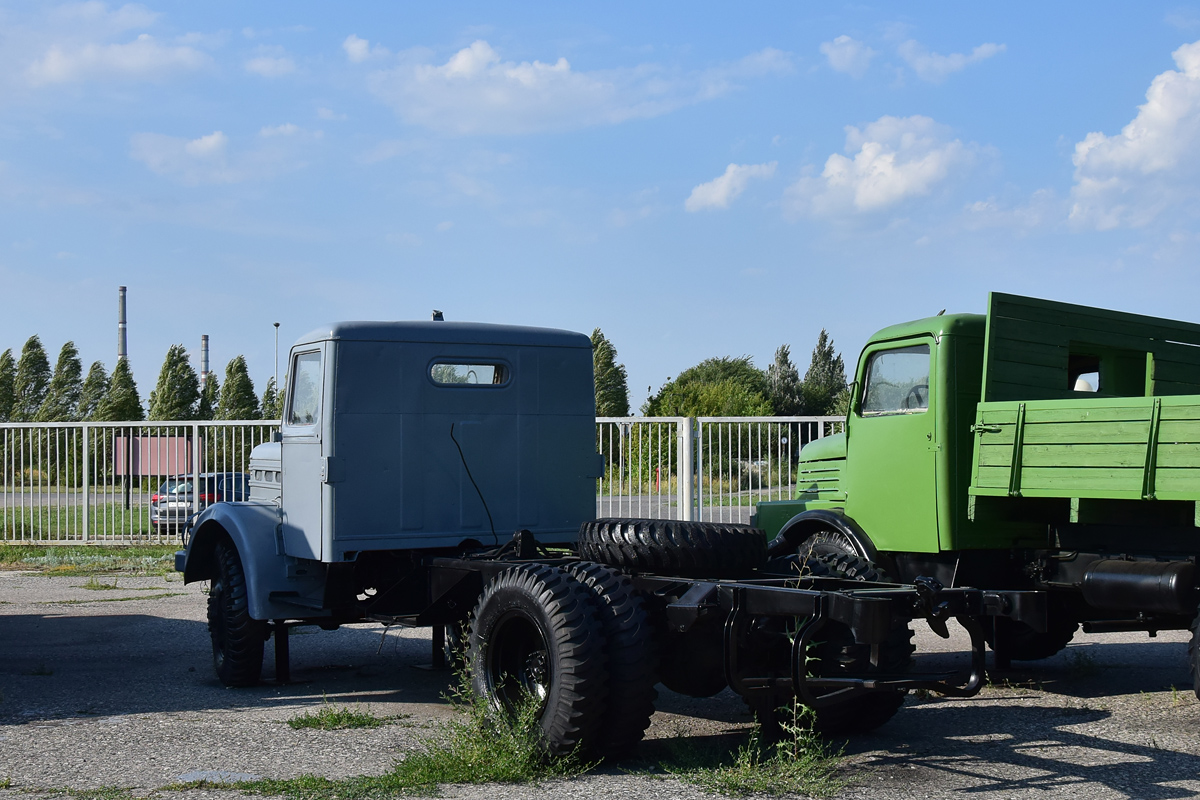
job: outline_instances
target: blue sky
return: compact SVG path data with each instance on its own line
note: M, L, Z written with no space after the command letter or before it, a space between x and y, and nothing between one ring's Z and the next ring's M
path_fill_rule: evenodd
M260 389L273 370L274 321L280 322L281 350L306 331L336 319L423 319L436 307L452 319L605 330L627 367L634 408L669 377L709 356L746 354L765 367L783 342L803 369L822 327L852 364L867 336L882 326L940 311L982 311L992 289L1195 321L1200 188L1200 4L1020 3L963 11L962 4L633 3L524 5L383 3L31 3L0 2L0 350L39 333L51 354L72 338L86 361L115 362L116 286L129 286L130 356L144 398L171 343L184 343L197 364L200 335L210 334L216 368L242 352Z

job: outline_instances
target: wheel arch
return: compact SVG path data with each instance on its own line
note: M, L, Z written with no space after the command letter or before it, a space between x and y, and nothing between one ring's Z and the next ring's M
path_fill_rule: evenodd
M785 523L777 536L768 546L768 557L773 558L794 553L804 540L819 531L833 529L843 534L853 543L858 556L870 561L877 562L879 558L878 550L863 529L852 519L837 511L825 509L811 509L796 515Z

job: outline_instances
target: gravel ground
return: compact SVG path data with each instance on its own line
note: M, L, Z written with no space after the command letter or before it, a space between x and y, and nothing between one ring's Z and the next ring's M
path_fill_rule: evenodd
M451 680L448 673L417 669L430 658L428 631L350 625L334 633L303 629L292 633L292 684L275 686L269 646L262 687L237 690L224 689L212 675L202 585L183 586L178 578L115 578L118 589L88 590L86 579L0 571L0 781L10 780L0 799L109 786L133 787L138 795L196 777L289 777L307 773L336 777L382 773L452 712L441 698ZM1007 673L975 699L951 700L911 697L895 719L873 733L847 742L848 798L1133 798L1200 797L1200 705L1191 689L1184 632L1164 632L1156 640L1135 634L1081 635L1060 656ZM617 765L577 779L534 786L443 787L447 797L519 798L700 797L701 792L674 779L626 773ZM652 757L668 738L740 740L751 722L740 700L729 692L701 701L660 689L660 702L642 751ZM285 721L327 703L363 708L396 721L380 728L335 731L292 730ZM964 643L960 635L945 643L925 630L916 637L922 662L943 667ZM154 796L182 800L235 799L233 791L157 791Z

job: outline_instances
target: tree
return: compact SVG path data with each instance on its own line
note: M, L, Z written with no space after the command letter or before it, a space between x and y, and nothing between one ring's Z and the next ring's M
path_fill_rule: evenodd
M736 358L728 357L710 358L684 371L676 378L663 385L658 394L648 400L642 409L645 416L743 416L771 414L771 405L766 397L766 375L754 366L749 355ZM718 388L702 389L706 385L710 386L724 384Z
M50 422L73 421L77 419L79 400L82 388L82 367L76 347L72 341L68 341L61 348L47 392L46 396L35 417L38 422Z
M109 390L97 407L95 419L99 421L142 421L145 417L135 381L127 358L119 359L109 382Z
M591 335L595 389L596 415L602 417L620 417L627 416L629 412L627 373L624 365L616 363L617 351L597 326Z
M833 342L829 337L826 330L822 329L812 355L809 368L805 375L802 388L803 402L802 414L822 416L844 412L848 395L843 360L840 354L835 354Z
M768 368L766 377L767 389L767 396L771 403L775 415L782 416L800 415L803 405L802 383L798 370L790 358L790 346L784 343L776 350L774 361Z
M214 373L209 372L205 380L200 396L196 417L200 420L211 420L215 418L217 407L219 403L220 389L220 383Z
M79 397L76 415L79 420L94 420L98 408L109 390L109 377L102 362L96 361L91 366L83 383Z
M200 393L198 377L189 362L184 344L174 344L169 347L154 390L150 393L149 410L149 420L178 421L195 419Z
M51 372L47 356L38 336L34 335L26 341L17 364L14 383L14 400L11 420L19 422L32 422L46 397L51 377Z
M282 398L280 394L276 391L276 385L274 377L270 377L267 382L261 401L261 415L263 419L270 420L277 420L281 418Z
M16 366L11 349L6 349L0 356L0 422L10 421L13 410Z
M253 384L248 374L248 370L244 357L239 354L227 364L224 383L220 392L216 418L223 420L250 420L259 418L259 407Z

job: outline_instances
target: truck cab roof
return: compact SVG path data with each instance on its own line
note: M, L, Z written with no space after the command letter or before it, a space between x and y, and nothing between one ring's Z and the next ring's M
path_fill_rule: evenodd
M882 329L870 337L867 344L906 338L921 335L930 335L938 337L945 335L964 335L982 338L985 332L986 316L981 314L961 313L963 314L945 314L892 325Z
M340 321L316 328L298 339L294 344L301 345L325 341L366 341L439 343L450 344L498 344L502 345L591 348L590 337L580 333L555 329L484 323L433 321Z

